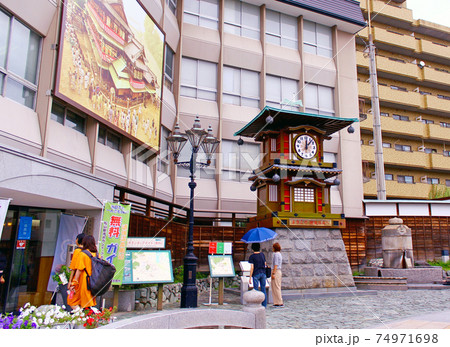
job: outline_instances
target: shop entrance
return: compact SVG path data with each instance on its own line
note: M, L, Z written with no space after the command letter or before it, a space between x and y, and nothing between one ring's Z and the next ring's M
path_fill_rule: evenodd
M0 255L6 263L5 276L6 283L0 286L0 312L15 312L27 302L37 306L50 303L52 293L47 291L47 286L50 276L58 232L61 210L56 210L10 206L4 224L0 245ZM30 222L29 229L18 226L25 222Z

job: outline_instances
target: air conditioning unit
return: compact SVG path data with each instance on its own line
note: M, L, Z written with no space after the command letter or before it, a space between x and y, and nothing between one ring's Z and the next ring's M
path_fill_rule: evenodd
M374 145L374 140L370 140L369 143L369 145Z
M426 147L424 146L419 146L418 149L418 151L423 152L425 151Z
M418 116L417 118L416 116L416 121L420 121L421 122L422 120L422 116Z
M376 172L371 172L371 178L375 179L376 177Z
M421 176L420 178L420 182L423 183L427 183L427 176Z
M414 89L414 92L420 92L420 91L419 87L418 87Z

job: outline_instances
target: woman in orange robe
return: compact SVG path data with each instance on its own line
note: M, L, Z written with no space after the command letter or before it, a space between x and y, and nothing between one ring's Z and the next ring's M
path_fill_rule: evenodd
M82 247L82 241L85 235L86 234L82 233L76 236L76 244L77 246L73 253L71 262L69 267L71 271L70 273L70 277L68 283L70 288L70 283L71 283L75 273L78 261L78 257L81 251ZM73 308L71 309L76 309L78 305L74 305L72 304L78 300L79 299L73 298L79 294L73 293L73 297L71 300L68 296L67 301L67 303Z
M80 306L83 308L91 307L96 305L96 301L87 287L87 282L86 271L89 276L92 274L92 268L91 259L84 252L80 252L77 257L77 261L74 265L76 270L72 282L70 283L69 290L74 292L73 299L68 298L68 304L72 306ZM83 238L82 244L83 250L89 251L94 258L96 256L97 250L94 236L88 235Z

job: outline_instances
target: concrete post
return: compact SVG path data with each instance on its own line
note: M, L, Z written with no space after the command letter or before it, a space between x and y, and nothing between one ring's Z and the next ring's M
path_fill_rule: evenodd
M243 308L243 311L255 314L255 329L266 329L266 318L265 307L261 305L265 298L265 295L261 291L253 290L245 292L243 295L244 301L246 303Z

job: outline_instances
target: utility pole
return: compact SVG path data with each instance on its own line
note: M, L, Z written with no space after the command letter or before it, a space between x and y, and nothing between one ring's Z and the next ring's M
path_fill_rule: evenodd
M379 100L378 92L377 71L375 57L375 45L373 44L373 40L371 26L371 15L370 4L368 0L366 0L368 15L369 43L369 56L370 62L369 67L371 90L371 105L373 117L373 136L375 152L375 171L377 190L377 200L386 200L386 191L385 176L383 155L382 138L381 122Z

